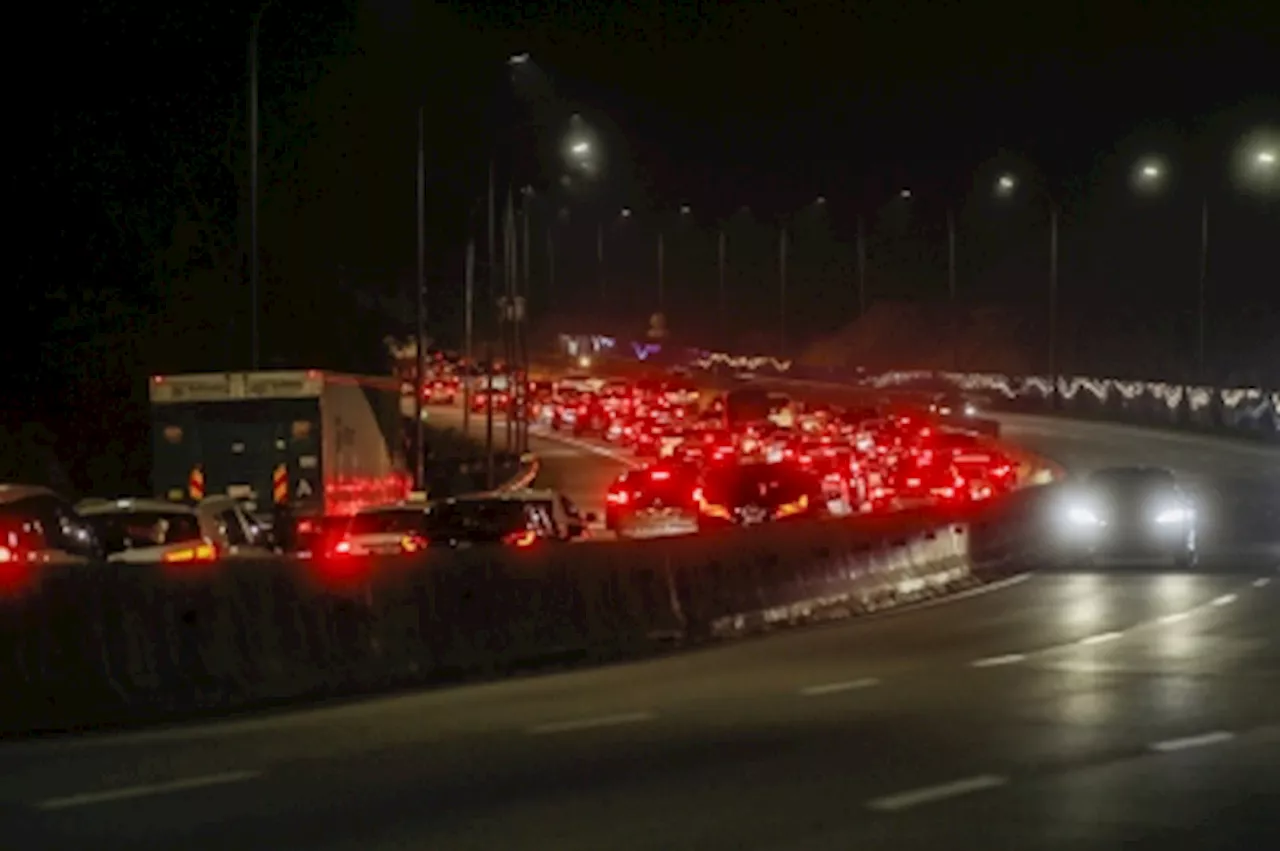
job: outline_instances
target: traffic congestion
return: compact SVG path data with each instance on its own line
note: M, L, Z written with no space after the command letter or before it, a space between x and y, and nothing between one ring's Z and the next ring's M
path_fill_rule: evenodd
M961 510L995 501L1017 486L1017 464L996 440L980 432L974 402L961 399L853 407L808 402L748 384L725 391L706 391L679 369L632 378L606 377L580 372L528 381L524 401L532 424L548 437L590 442L629 461L605 493L604 530L613 536L630 538L689 533L786 520L843 517L934 507ZM488 391L493 388L492 409L504 414L521 404L508 378L480 384L470 398L473 413L489 409ZM439 363L423 387L423 401L437 403L439 385L458 386L457 368Z

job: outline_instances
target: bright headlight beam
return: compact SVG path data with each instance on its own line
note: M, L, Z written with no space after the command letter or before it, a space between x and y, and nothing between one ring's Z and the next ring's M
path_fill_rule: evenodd
M1157 513L1154 520L1159 524L1166 525L1186 522L1191 519L1191 514L1190 510L1184 507L1172 507L1161 510Z
M1086 507L1080 506L1072 506L1067 511L1066 516L1069 521L1075 524L1082 525L1099 525L1100 521L1096 513Z

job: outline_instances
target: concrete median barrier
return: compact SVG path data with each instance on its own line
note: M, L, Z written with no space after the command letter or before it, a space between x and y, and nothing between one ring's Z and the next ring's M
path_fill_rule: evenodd
M738 532L614 543L596 542L519 549L488 547L328 565L278 559L227 563L177 572L170 567L95 565L49 571L29 592L0 600L0 652L7 663L0 676L8 697L0 709L0 731L8 735L140 723L447 681L456 677L495 676L546 663L594 662L647 653L672 643L727 637L920 600L975 582L969 527L914 514L859 522L804 522L772 524Z

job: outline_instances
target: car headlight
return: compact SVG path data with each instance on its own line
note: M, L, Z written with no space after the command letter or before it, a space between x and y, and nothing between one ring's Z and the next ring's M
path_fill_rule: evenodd
M1073 506L1068 508L1066 515L1067 520L1074 525L1085 526L1096 526L1103 524L1097 513L1088 507L1080 506Z
M1193 519L1193 513L1189 508L1180 506L1166 507L1155 515L1155 523L1163 525L1168 525L1186 523Z
M964 409L964 415L968 417L976 416L977 412L976 407L972 404L965 404Z

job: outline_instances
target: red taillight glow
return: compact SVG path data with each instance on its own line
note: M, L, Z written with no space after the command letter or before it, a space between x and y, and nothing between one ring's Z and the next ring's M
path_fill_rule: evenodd
M532 530L523 530L508 534L504 539L504 543L519 548L527 548L532 546L538 541L538 536L536 532Z
M606 500L609 504L618 505L626 505L629 501L629 494L625 491L611 491L606 494Z
M339 556L346 555L350 555L352 551L352 544L350 540L346 539L343 539L334 544L330 554Z
M654 481L663 481L668 480L672 477L670 471L666 470L652 470L649 477Z
M419 535L415 534L410 534L402 537L400 541L401 552L405 554L410 554L420 552L428 547L426 539Z
M7 546L0 545L0 564L8 564L18 562L22 560L20 555L14 550Z

